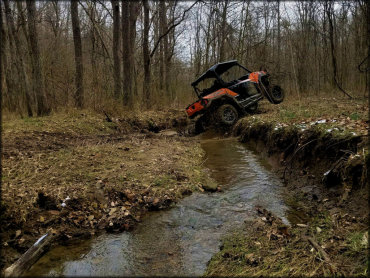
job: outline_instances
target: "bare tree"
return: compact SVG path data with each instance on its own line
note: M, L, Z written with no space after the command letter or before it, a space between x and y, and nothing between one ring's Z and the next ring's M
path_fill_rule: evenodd
M23 115L40 114L66 104L72 97L77 107L111 105L113 100L122 99L122 103L129 109L139 101L136 90L143 84L142 101L149 108L154 96L163 94L164 98L157 98L155 104L170 104L189 101L186 88L195 76L221 60L236 59L254 69L258 69L263 62L278 80L274 80L293 95L312 94L327 94L331 88L350 89L354 92L367 90L369 79L367 74L348 74L360 64L362 71L368 52L367 19L368 5L366 1L345 1L335 5L330 1L322 2L306 1L287 6L281 1L260 4L250 0L238 1L198 1L187 3L180 1L147 1L113 0L107 1L95 0L59 2L55 0L45 2L32 0L26 1L2 0L2 31L1 60L3 99L3 108Z
M132 82L131 73L132 73L131 69L130 50L129 52L130 45L129 41L130 41L129 33L130 27L130 22L129 18L130 14L130 2L126 0L122 0L122 48L123 70L123 94L124 98L123 99L126 106L130 102L132 91Z
M134 69L135 65L134 60L135 52L136 24L137 18L140 12L140 3L126 0L122 0L122 43L123 75L123 88L124 104L132 107L133 96L135 93L136 88L134 83Z
M29 91L30 86L29 86L24 65L22 52L20 48L21 45L17 34L16 33L14 21L11 12L8 0L4 0L5 13L9 32L10 51L12 55L15 62L16 67L19 78L18 83L23 95L25 96L25 102L27 110L28 116L31 117L33 116L31 105L31 95Z
M33 85L33 89L35 93L37 102L37 115L39 116L46 115L50 113L50 109L46 99L44 83L42 72L41 62L40 55L40 51L38 43L38 35L36 25L36 9L35 0L26 0L27 8L27 12L28 22L27 20L29 38L30 48L30 52L32 67Z
M7 40L8 42L5 27L3 21L3 15L2 2L0 1L0 32L1 37L0 52L1 57L0 55L1 66L0 71L2 99L2 104L8 108L9 109L16 109L12 105L10 101L9 90L9 78L10 74L9 73L7 49L6 50ZM7 103L4 105L5 99Z
M143 42L143 52L144 74L144 82L143 91L144 101L148 108L150 101L151 71L150 67L151 65L151 60L159 46L162 40L167 36L179 25L185 20L187 13L199 2L196 1L189 7L183 11L181 16L175 18L168 24L168 28L160 35L154 43L154 48L150 51L149 41L150 9L149 4L147 0L143 0L144 14L144 19Z
M228 0L225 0L223 4L222 11L221 22L219 38L219 61L224 61L225 57L226 57L225 48L226 32L227 18L228 4L229 4Z
M165 36L160 43L159 60L159 69L160 67L159 75L159 88L161 92L161 94L164 88L165 76L164 68L165 66L165 47L166 47L168 51L168 36ZM160 34L164 33L167 28L166 11L166 6L165 1L160 1L158 6L159 10L159 34Z
M71 0L71 16L72 22L73 36L75 55L75 64L76 72L75 79L76 91L74 95L75 101L76 106L80 108L84 107L83 106L83 98L84 94L83 83L83 65L82 50L82 46L80 26L78 10L78 2L74 0Z
M117 99L118 99L122 92L121 85L121 69L119 56L120 42L120 20L119 1L117 0L112 0L111 3L112 3L113 13L113 49L114 73L114 94Z
M150 92L151 88L150 89L151 82L150 63L151 63L150 59L149 40L149 16L150 10L148 2L148 0L143 0L144 16L144 20L143 41L143 52L144 74L143 91L144 103L147 109L148 108L150 104L151 98Z
M325 1L324 5L326 14L327 14L329 25L329 34L331 50L332 63L333 77L334 82L337 86L344 94L350 98L352 98L352 96L350 95L342 88L337 79L337 64L335 52L334 37L334 33L333 18L334 14L333 7L333 3L329 1Z

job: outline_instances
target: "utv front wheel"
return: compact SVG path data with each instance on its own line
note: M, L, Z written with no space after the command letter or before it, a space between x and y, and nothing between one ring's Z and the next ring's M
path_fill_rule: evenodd
M279 86L274 86L271 91L271 95L272 101L273 104L277 104L281 103L284 99L284 93L283 89Z
M195 134L199 134L205 131L204 124L205 126L205 122L203 121L205 121L203 117L200 117L197 121L196 119L195 126Z
M238 119L239 116L237 111L235 107L233 105L229 104L224 104L217 109L217 117L220 122L225 125L230 126L234 124L235 124Z

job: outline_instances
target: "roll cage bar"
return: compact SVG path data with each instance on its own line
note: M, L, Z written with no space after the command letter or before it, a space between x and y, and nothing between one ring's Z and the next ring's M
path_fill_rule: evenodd
M251 73L252 71L241 65L236 61L238 60L231 60L229 61L215 64L200 76L198 79L191 83L191 85L194 89L194 90L197 95L199 99L200 97L200 91L197 87L198 84L202 81L209 78L216 78L221 84L225 84L225 82L221 79L220 75L221 75L229 69L234 66L238 66L242 68L248 72Z

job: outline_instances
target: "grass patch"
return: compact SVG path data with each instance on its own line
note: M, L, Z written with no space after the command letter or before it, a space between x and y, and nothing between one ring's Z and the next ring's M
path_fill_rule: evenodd
M336 119L332 126L336 127L340 126L351 131L362 131L365 135L366 131L369 109L367 99L361 100L350 100L343 98L306 97L304 102L290 96L288 96L280 105L273 105L265 100L260 103L260 111L265 112L263 113L254 115L255 119L266 122L274 122L286 124L295 124L303 122L313 122L319 119Z
M278 231L281 224L280 220L275 224L267 224L260 220L248 221L244 227L224 237L221 249L210 261L204 276L223 276L227 277L244 276L276 276L280 277L302 275L331 276L333 275L329 267L321 258L320 254L314 250L303 235L308 235L315 239L326 251L338 269L338 274L355 276L367 274L367 256L364 232L352 231L354 227L346 228L342 225L348 220L339 221L337 228L333 220L327 213L320 213L309 221L309 228L289 227L289 236L283 236L271 238L271 234L279 235ZM344 248L349 251L343 252Z
M293 111L288 110L284 109L283 108L280 112L280 118L284 120L285 121L295 119L297 116L295 112Z
M368 232L356 232L358 231L351 233L348 235L347 242L349 249L348 253L352 254L353 256L353 253L357 253L362 251L366 249L368 244Z
M355 113L350 114L350 119L353 120L359 120L361 118L359 114L357 112L353 112Z
M168 175L163 175L158 177L153 180L152 185L158 187L169 187L174 181L172 176Z
M2 125L2 130L4 135L12 134L13 135L22 134L30 132L46 132L67 133L83 135L84 134L105 134L114 132L114 123L105 121L105 117L101 114L87 110L77 110L71 109L68 113L64 112L55 112L48 116L40 117L33 117L21 119L10 119L5 116Z

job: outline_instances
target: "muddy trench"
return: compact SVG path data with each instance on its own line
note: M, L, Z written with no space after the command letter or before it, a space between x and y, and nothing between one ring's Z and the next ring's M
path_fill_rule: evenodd
M104 234L94 238L63 246L54 247L47 253L25 274L30 275L67 275L89 276L114 275L126 276L159 275L176 275L191 276L202 275L206 269L208 261L219 251L222 237L231 231L241 226L246 219L252 219L256 217L255 206L262 206L282 218L286 224L296 221L301 221L296 209L285 204L283 200L283 185L280 178L272 172L266 160L262 160L253 152L235 138L217 138L216 134L207 133L201 136L201 144L206 153L204 166L212 171L212 176L223 188L222 192L208 193L194 193L180 201L167 210L148 213L132 232L125 232L118 234Z

